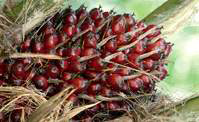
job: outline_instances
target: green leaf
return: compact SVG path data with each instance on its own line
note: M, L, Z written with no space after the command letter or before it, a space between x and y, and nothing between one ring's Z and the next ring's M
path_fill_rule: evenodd
M150 14L143 19L147 24L156 24L164 27L163 32L165 34L171 34L177 30L181 27L183 27L183 25L195 11L195 7L194 7L199 1L197 0L169 0L155 10Z

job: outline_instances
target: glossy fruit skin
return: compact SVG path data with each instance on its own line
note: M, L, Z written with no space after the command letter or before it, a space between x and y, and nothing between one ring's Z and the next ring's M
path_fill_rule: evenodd
M30 38L26 38L25 40L21 45L21 51L24 51L22 52L27 51L30 49L32 40Z
M112 23L112 30L114 34L123 34L125 31L125 21L124 17L120 16L122 15L118 15L114 17Z
M47 69L46 70L46 76L54 79L56 78L60 75L60 71L58 67L54 65L49 65Z
M48 81L46 77L45 79L45 77L41 75L37 75L33 77L33 80L32 80L36 88L40 89L45 90L48 88Z
M32 46L32 51L35 53L44 53L45 49L44 51L44 44L40 42L34 42Z
M56 35L58 34L51 34L45 38L44 43L44 48L47 50L52 49L58 44L59 40L58 36Z
M88 87L88 93L96 95L94 94L97 94L101 89L101 85L98 83L91 83Z
M123 79L121 75L117 74L112 74L108 76L107 80L110 85L114 88L116 89L121 88L123 83Z
M129 87L133 93L139 92L138 91L140 88L140 84L142 80L139 78L134 78L136 79L132 79L127 81L129 86Z
M27 66L22 63L16 63L12 65L11 70L14 76L20 79L23 79L26 75L26 73L25 66Z

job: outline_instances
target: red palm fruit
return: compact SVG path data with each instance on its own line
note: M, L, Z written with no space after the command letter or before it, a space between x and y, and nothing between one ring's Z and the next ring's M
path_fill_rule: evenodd
M129 49L127 49L125 50L121 51L126 55L132 50Z
M105 38L110 36L113 35L112 29L109 28L105 30L103 35L104 37Z
M132 92L134 93L138 92L138 91L140 88L140 83L142 83L142 80L140 78L137 78L133 79L127 80L128 85Z
M78 61L74 61L72 62L71 62L69 66L67 71L75 73L79 73L84 70L84 68L83 64L82 64Z
M81 57L86 56L91 56L96 54L97 52L97 50L93 48L86 48L82 49L81 53Z
M10 120L13 122L21 122L22 110L23 109L16 109L12 111L10 115Z
M64 48L60 48L56 50L56 53L57 55L62 57L64 55L64 51L65 49Z
M32 80L36 88L40 89L45 90L48 88L48 80L46 79L47 78L41 75L37 75L33 77L33 80Z
M106 18L110 16L110 13L108 12L103 12L103 17Z
M139 54L134 53L130 53L129 55L128 53L128 57L129 65L133 68L140 68L141 65L138 61Z
M109 40L104 46L104 50L110 52L115 52L117 48L117 44L115 40L113 39L111 40Z
M67 72L63 72L61 78L63 81L67 81L71 79L72 78L72 74Z
M145 23L142 21L140 21L136 23L136 27L138 28L142 28L146 27Z
M76 10L76 16L78 21L80 21L84 18L88 16L88 12L87 12L85 7L84 6L80 6L80 8Z
M47 91L46 95L50 97L53 96L58 93L61 89L60 90L57 86L56 88L56 85L50 85L47 90Z
M0 122L5 122L5 116L3 112L0 112Z
M72 94L66 99L69 101L73 102L73 103L77 102L78 98L77 95L73 94Z
M159 39L155 42L151 44L148 44L147 46L147 50L148 52L153 51L158 49L163 50L164 50L166 45L165 44L165 40L161 38ZM161 58L161 54L159 53L157 53L150 56L153 60L159 60Z
M22 52L27 51L29 50L31 46L31 42L32 42L30 38L27 37L22 43L20 49L21 47L21 51L24 51Z
M127 40L125 35L123 34L119 34L118 36L117 34L116 42L118 46L124 45L127 44L128 40Z
M130 71L129 69L125 68L118 68L117 70L112 73L119 74L122 76L126 76L129 75Z
M113 91L110 89L104 86L102 86L100 93L100 95L107 97L111 97L113 95Z
M70 24L76 24L77 23L77 19L76 15L72 12L68 14L65 16L65 24L69 25Z
M96 29L94 24L91 19L87 18L82 24L80 28L82 32L83 31L89 29L93 32L95 32Z
M17 77L12 74L9 78L10 81L9 81L12 85L17 86L22 86L24 84L24 80L22 79L17 78Z
M125 62L126 58L125 53L124 55L121 51L121 54L112 59L112 61L117 63L122 64Z
M77 31L77 27L74 25L65 25L63 29L63 33L64 31L65 33L68 37L72 37L75 33Z
M114 34L121 34L125 33L125 29L126 31L125 26L125 20L123 16L121 15L118 15L114 16L114 17L112 21L112 25L111 23L112 30Z
M84 35L83 40L84 48L96 48L97 43L97 39L95 34L93 33L86 33L88 34Z
M135 48L133 48L133 51L138 54L143 54L144 53L146 49L145 50L146 45L145 44L142 40L138 42L135 46Z
M172 47L173 45L169 43L168 42L164 51L164 57L168 57L171 51L172 51Z
M45 76L46 74L46 76L54 79L58 77L60 73L60 71L58 67L54 65L48 65L47 69L46 70Z
M87 83L88 81L86 79L82 78L75 78L71 80L70 81L70 82L73 86L79 90L83 90L86 86L87 88Z
M67 70L69 66L69 64L68 60L61 60L56 63L60 71L62 72Z
M106 107L108 110L112 110L112 111L116 110L120 108L120 104L119 106L118 102L114 101L110 101L106 103Z
M93 79L97 77L98 73L95 71L90 70L86 70L84 71L83 72L83 76L88 79Z
M6 80L0 79L0 86L3 85L3 84L5 81Z
M53 27L53 23L49 21L42 27L42 34L43 32L44 36L47 36L54 33L55 32L55 28Z
M12 74L16 77L22 79L25 77L26 73L25 66L27 66L21 63L14 63L11 68Z
M88 66L91 68L96 70L99 71L103 69L104 64L101 58L99 57L92 59L88 62Z
M168 72L165 66L161 65L158 67L159 74L160 73L158 77L159 77L160 80L166 79L165 78L168 74Z
M144 87L145 90L150 90L151 80L150 82L149 76L142 74L144 75L142 75L138 78L142 79L142 83Z
M70 57L73 58L71 57L76 57L80 56L81 50L81 49L77 47L72 47L74 48L68 48L65 50L64 51L64 56Z
M124 82L123 77L119 74L111 74L107 77L107 81L109 85L110 84L112 88L116 89L121 88Z
M157 30L154 32L147 35L146 37L148 40L152 40L154 38L160 35L161 33L160 29L158 30Z
M143 67L145 70L151 70L149 71L153 70L155 63L152 59L148 58L146 59L145 59L142 61Z
M156 25L152 24L149 25L141 31L146 32L153 28L156 28Z
M41 42L34 42L32 46L32 51L35 53L44 53L44 44Z
M101 24L102 26L104 22L104 18L97 18L99 19L95 20L95 23L94 21L96 28L97 28L101 26Z
M20 59L19 62L20 63L24 64L25 65L31 64L32 63L32 59L30 58L22 58L24 59Z
M137 23L136 22L134 18L131 14L125 14L122 16L124 16L126 23L127 26L133 26Z
M92 19L95 20L96 20L102 17L102 14L99 8L94 8L89 12L91 13L89 13Z
M59 39L57 35L58 34L52 34L48 35L47 37L45 37L44 41L44 45L45 49L50 50L48 49L53 49L55 47L57 47L55 46L59 43Z
M5 63L0 63L0 77L4 75L5 74L7 70L6 65Z
M94 94L94 96L98 93L100 92L102 86L100 85L102 84L96 83L91 83L88 87L88 93L93 94Z

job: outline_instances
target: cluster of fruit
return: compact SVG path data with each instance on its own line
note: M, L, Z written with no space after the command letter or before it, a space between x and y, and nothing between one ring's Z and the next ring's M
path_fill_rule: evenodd
M95 99L98 95L106 97L110 97L117 96L120 91L130 96L153 92L154 90L156 80L163 80L167 75L167 70L165 66L165 60L171 52L172 44L165 41L161 35L161 28L154 25L146 25L142 22L135 19L133 15L129 14L124 14L116 15L113 11L107 12L103 12L101 8L94 8L88 12L84 6L82 6L75 11L70 8L65 9L64 11L56 14L52 17L48 18L41 26L37 27L34 31L27 35L23 42L17 48L18 52L25 53L48 54L57 55L63 58L62 60L52 60L36 58L0 59L0 85L7 86L22 86L26 87L32 85L46 95L47 98L51 97L69 85L73 85L78 90L68 98L78 104L82 101L77 96L84 94ZM105 109L112 110L120 108L128 108L128 106L123 102L110 101L91 109L93 114L99 109ZM20 118L17 115L13 117L14 121Z

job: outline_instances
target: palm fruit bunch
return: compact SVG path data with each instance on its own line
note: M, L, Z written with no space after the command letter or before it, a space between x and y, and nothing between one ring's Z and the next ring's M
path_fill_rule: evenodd
M32 86L41 92L47 98L53 96L65 88L70 85L77 89L68 99L72 101L77 105L81 105L82 102L89 103L89 100L83 100L81 96L85 96L96 99L100 96L109 98L117 96L121 93L123 93L127 96L135 96L153 93L155 90L155 82L162 80L167 76L166 60L172 49L172 44L165 41L161 34L162 27L158 27L157 25L147 25L143 22L135 19L134 15L126 13L124 14L117 14L112 11L103 11L101 7L92 9L88 12L84 6L80 6L77 10L74 10L70 7L48 18L31 32L27 34L23 42L19 45L15 46L18 53L45 54L55 55L61 57L60 59L30 58L32 57L9 59L0 59L0 85L5 86L22 86L27 87ZM123 101L106 101L88 110L85 117L90 117L100 111L123 109L129 109L129 105ZM16 110L11 113L10 119L14 122L19 120L20 110ZM5 98L1 95L0 100L1 104Z

